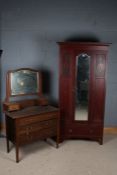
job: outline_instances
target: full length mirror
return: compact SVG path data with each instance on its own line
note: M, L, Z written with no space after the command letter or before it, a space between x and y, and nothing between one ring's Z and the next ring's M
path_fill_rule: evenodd
M76 74L75 91L76 96L75 105L75 120L86 121L88 120L88 110L89 94L89 87L90 65L90 56L84 53L82 54L80 54L76 59Z

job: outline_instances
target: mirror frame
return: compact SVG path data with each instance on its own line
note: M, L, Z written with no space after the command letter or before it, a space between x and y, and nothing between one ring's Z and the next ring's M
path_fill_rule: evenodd
M28 68L18 68L20 69L10 70L8 71L6 77L6 97L5 101L7 101L8 102L11 96L12 97L21 96L34 95L41 96L42 94L42 75L40 71L34 69ZM11 85L11 76L12 74L17 72L20 71L25 71L23 70L35 72L37 75L37 79L38 83L37 81L38 88L37 86L38 90L38 92L29 93L25 93L14 95L12 94Z

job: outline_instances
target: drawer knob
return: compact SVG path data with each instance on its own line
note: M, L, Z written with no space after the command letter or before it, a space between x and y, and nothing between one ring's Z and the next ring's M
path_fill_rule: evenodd
M72 129L69 129L69 133L72 133Z
M90 133L93 133L93 129L92 130L91 128Z

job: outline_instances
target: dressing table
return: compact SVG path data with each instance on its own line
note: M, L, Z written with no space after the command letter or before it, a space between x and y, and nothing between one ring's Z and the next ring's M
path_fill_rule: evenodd
M6 128L6 134L7 152L11 151L10 150L9 143L10 140L15 146L16 152L16 162L19 162L19 147L22 145L27 144L40 139L55 138L56 144L56 148L58 148L59 144L59 109L53 106L49 105L48 100L42 96L42 79L41 72L33 69L25 68L15 70L7 72L6 81L6 98L3 104L3 109L5 114ZM35 96L35 98L27 99L24 98L27 96ZM20 98L23 97L23 99L17 100L11 100L11 98Z

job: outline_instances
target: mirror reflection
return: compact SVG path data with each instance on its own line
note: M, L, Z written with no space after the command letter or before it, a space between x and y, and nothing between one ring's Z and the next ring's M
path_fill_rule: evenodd
M80 55L76 58L76 75L75 92L76 96L75 105L75 120L86 121L88 120L88 103L89 97L88 99L89 95L89 84L90 68L90 56L84 53Z
M21 70L14 72L11 73L11 95L20 95L27 94L38 93L38 76L37 72L32 71L27 69L28 70Z

